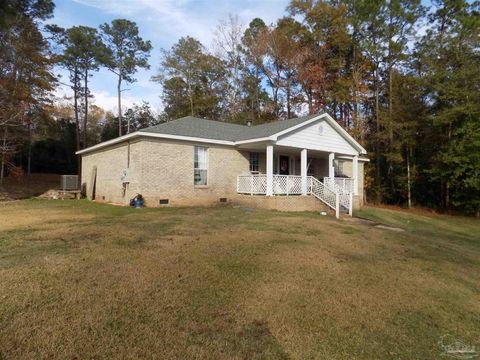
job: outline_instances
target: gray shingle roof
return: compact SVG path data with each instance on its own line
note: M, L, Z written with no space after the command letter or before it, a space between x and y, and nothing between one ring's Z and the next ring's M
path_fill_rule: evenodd
M140 132L144 132L183 136L194 137L209 139L229 141L237 141L244 140L267 137L311 119L321 114L310 115L286 120L282 120L253 126L240 125L198 118L189 116L140 130Z

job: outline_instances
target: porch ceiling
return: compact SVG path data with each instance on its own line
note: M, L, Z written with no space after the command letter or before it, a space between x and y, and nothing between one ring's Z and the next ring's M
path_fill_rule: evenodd
M266 146L268 145L272 145L272 141L258 141L260 142L255 142L237 145L236 146L239 150L243 150L261 152L265 152L266 150Z
M259 142L257 143L244 144L236 147L241 150L264 153L266 152L266 146L271 144L271 142ZM279 154L295 156L300 156L302 148L283 146L278 146L273 144L273 150L275 154ZM311 150L307 149L308 157L311 158L328 159L330 153L325 151ZM342 154L336 153L335 156L352 156L350 155Z
M300 156L302 148L287 147L285 146L274 146L274 153L281 154L289 155ZM327 152L312 150L307 150L307 156L310 158L324 158L328 159L329 153Z

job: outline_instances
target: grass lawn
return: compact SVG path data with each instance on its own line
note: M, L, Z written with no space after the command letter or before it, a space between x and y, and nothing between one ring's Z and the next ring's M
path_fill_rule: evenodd
M0 204L0 359L37 358L83 359L87 358L232 359L440 359L443 351L439 343L447 335L480 349L480 224L479 220L370 208L365 208L359 215L406 230L398 232L310 213L287 213L245 210L240 208L144 209L139 210L79 201L26 200Z

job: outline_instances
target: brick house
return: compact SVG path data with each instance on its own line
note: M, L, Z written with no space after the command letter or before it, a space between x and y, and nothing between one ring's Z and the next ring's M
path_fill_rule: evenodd
M223 202L281 210L325 210L350 212L363 204L364 163L368 162L365 149L336 122L328 114L324 113L253 126L233 124L190 117L183 118L151 127L78 151L82 159L82 186L89 199L125 204L138 193L142 193L147 206L180 206L211 205Z

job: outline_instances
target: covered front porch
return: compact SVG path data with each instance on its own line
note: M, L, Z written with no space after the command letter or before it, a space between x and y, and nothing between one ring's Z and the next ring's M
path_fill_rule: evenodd
M352 197L358 195L358 155L353 156L346 154L288 147L269 144L255 144L255 146L248 149L250 168L248 173L237 175L237 193L241 194L273 196L284 196L313 195L335 211L338 217L340 210L352 214L353 202Z

